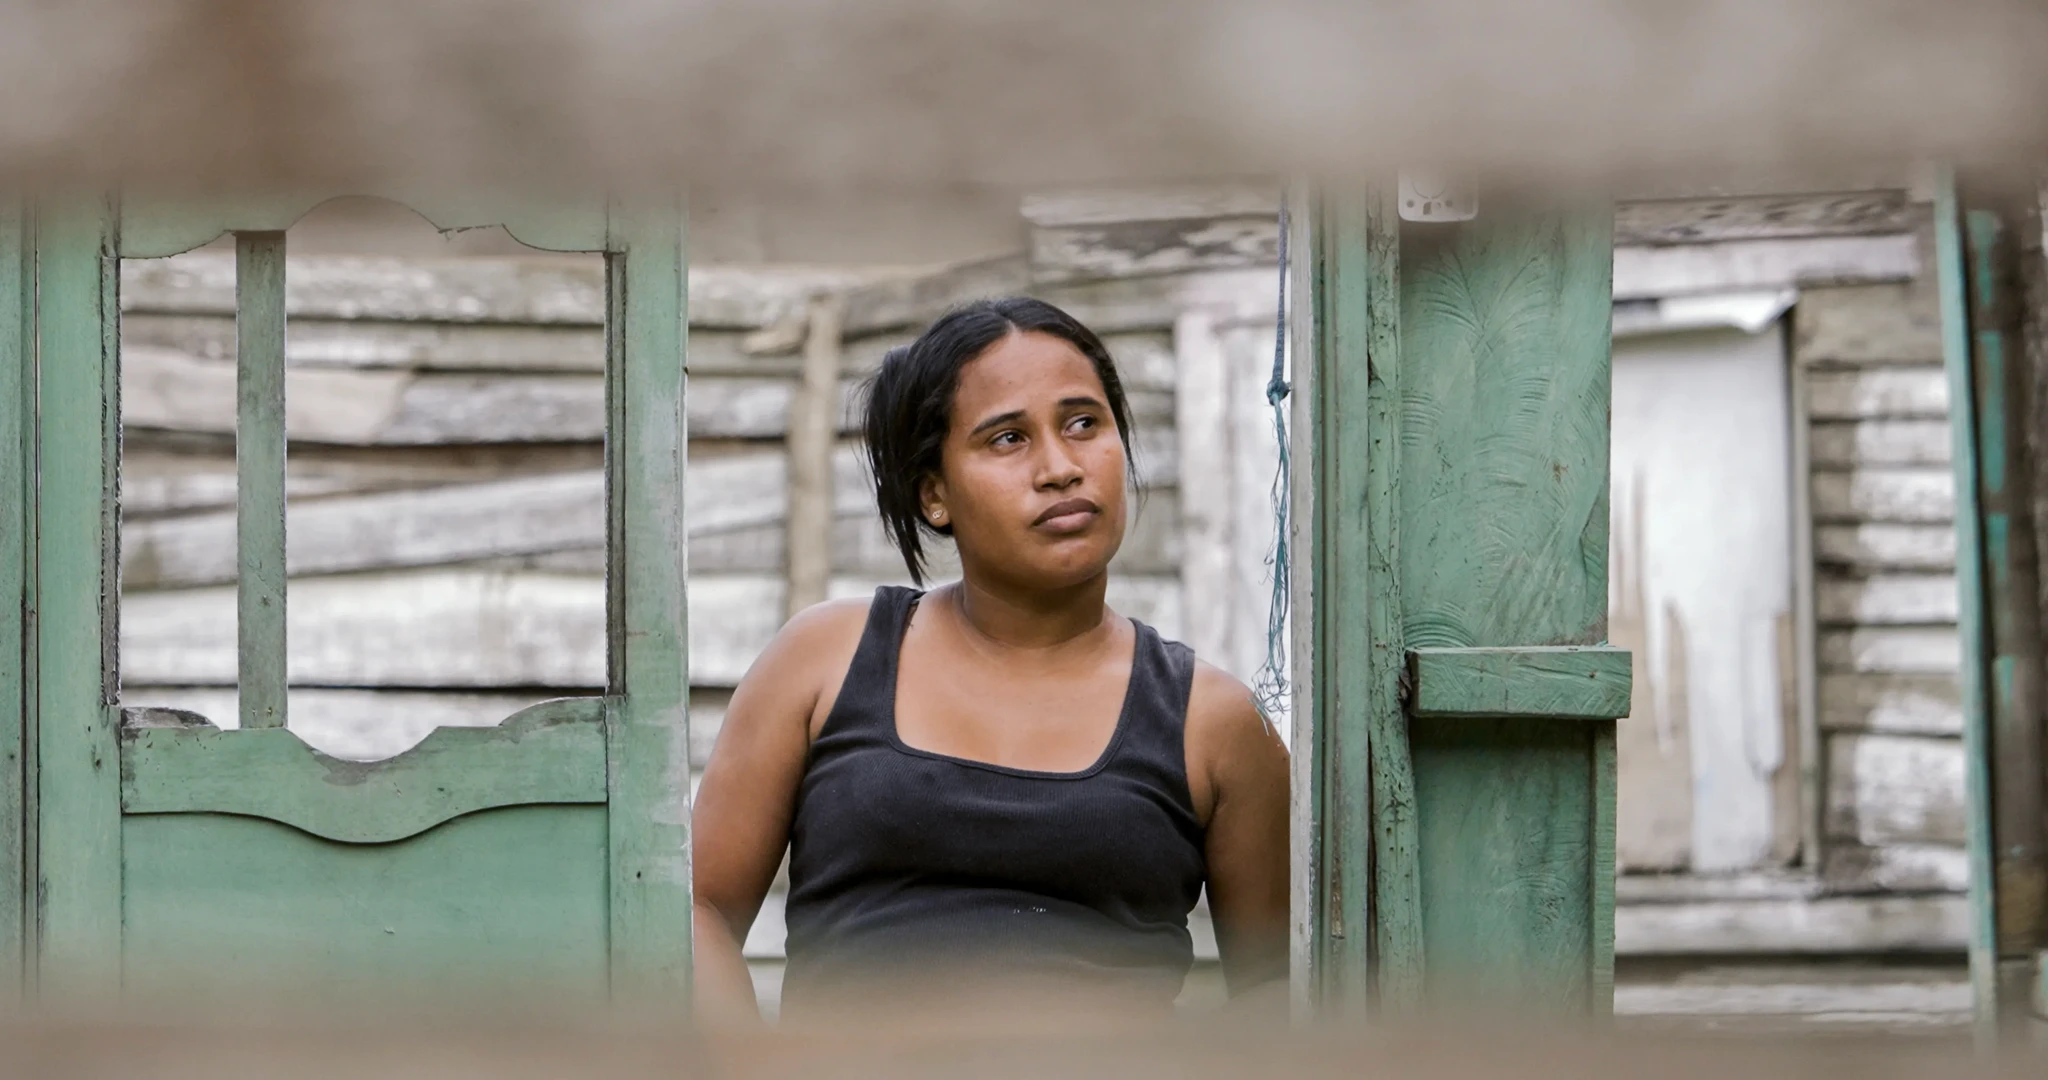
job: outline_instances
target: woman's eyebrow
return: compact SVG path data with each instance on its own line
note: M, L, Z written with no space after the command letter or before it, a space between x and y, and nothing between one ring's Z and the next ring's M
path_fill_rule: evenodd
M969 436L973 437L991 428L1010 423L1023 419L1025 415L1024 410L1013 410L984 419L970 431Z

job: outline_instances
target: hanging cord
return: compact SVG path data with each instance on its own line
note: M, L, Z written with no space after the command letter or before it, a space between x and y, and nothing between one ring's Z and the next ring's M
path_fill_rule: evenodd
M1271 720L1287 714L1289 687L1285 649L1290 594L1289 523L1291 462L1285 401L1292 390L1286 378L1287 306L1290 264L1289 251L1290 220L1287 193L1282 190L1278 218L1278 298L1272 370L1265 394L1272 411L1277 450L1277 468L1270 495L1275 525L1274 542L1267 560L1272 588L1269 604L1265 659L1255 679L1254 694L1259 708Z

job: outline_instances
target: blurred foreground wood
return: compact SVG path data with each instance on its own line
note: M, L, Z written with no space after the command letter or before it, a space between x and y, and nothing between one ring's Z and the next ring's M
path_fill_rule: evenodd
M1207 1017L1144 1027L1102 1027L1084 1034L1034 1033L1027 1017L1003 1028L966 1031L903 1017L895 1023L694 1035L680 1019L667 1016L470 1015L380 1023L294 1022L277 1011L270 1018L86 1020L49 1015L18 1017L0 1024L0 1075L92 1079L134 1076L230 1078L268 1076L492 1077L498 1080L546 1076L918 1077L1055 1075L1079 1077L1410 1076L1465 1080L1630 1077L1773 1080L1822 1075L1864 1080L2042 1076L2048 1057L2022 1052L1981 1060L1962 1045L1917 1043L1879 1036L1813 1042L1720 1039L1634 1034L1580 1034L1498 1023L1479 1028L1405 1026L1401 1034L1281 1030L1277 1026Z

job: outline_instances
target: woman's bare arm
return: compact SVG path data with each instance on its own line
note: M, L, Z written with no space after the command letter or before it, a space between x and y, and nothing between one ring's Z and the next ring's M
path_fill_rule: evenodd
M860 634L867 603L845 602L814 607L791 620L757 659L734 692L693 807L693 847L695 982L698 1015L712 1021L758 1019L759 1014L741 946L774 878L784 853L810 740L812 720L825 693L833 694Z
M1199 665L1189 707L1187 733L1191 783L1200 810L1207 809L1207 891L1226 982L1233 996L1270 984L1283 985L1288 971L1289 859L1289 768L1286 747L1253 702L1250 691L1231 676L1205 664Z

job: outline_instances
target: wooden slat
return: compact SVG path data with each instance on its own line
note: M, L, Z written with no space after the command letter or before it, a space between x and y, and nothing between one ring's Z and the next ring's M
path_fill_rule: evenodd
M497 444L415 447L396 455L383 448L298 446L287 457L287 496L292 499L386 491L602 468L602 444ZM124 520L233 507L235 487L233 449L225 439L130 431L124 435L122 505Z
M1822 576L1816 583L1816 614L1821 623L1834 625L1857 624L1868 626L1929 625L1954 625L1958 610L1957 586L1953 574L1888 574L1861 578Z
M1530 647L1522 648L1422 648L1409 651L1410 711L1417 719L1514 716L1610 721L1629 712L1631 686L1631 659L1628 650L1596 647Z
M1033 229L1031 239L1032 276L1036 282L1050 284L1186 273L1191 271L1269 265L1277 262L1277 228L1275 215L1135 221Z
M204 722L150 727L151 710L132 710L121 741L121 807L128 814L230 813L283 822L313 835L345 843L382 844L409 838L460 815L506 806L606 802L606 745L601 698L560 699L537 704L495 726L441 728L399 757L374 764L347 762L315 753L294 733L280 729L223 731Z
M1247 217L1276 218L1279 205L1279 183L1268 185L1191 183L1140 187L1080 188L1027 193L1020 202L1020 215L1032 225L1047 228L1153 221L1176 221L1222 217Z
M1819 468L1852 468L1862 466L1947 466L1951 456L1951 437L1946 420L1871 420L1814 423L1811 430L1812 463Z
M785 533L785 615L790 616L825 600L831 569L830 540L836 514L834 453L845 303L843 295L822 294L810 304L802 374L793 393L787 439Z
M1888 235L1746 240L1697 245L1616 247L1614 254L1614 299L1645 299L1715 292L1752 291L1844 283L1907 280L1918 274L1921 265L1912 235Z
M334 687L492 688L533 687L585 690L605 685L604 584L599 576L461 569L437 569L292 579L290 676L294 684ZM122 633L125 677L134 684L231 686L234 676L233 589L219 586L126 596ZM733 686L779 627L783 586L780 575L693 575L688 593L693 606L690 681L699 686ZM1171 575L1112 577L1111 605L1177 638L1181 630L1178 583ZM834 578L832 597L866 597L881 583L874 579Z
M343 445L415 446L454 443L553 442L599 441L604 435L604 393L602 376L581 374L461 374L371 370L297 368L286 371L288 432L294 441ZM138 348L126 356L124 422L132 428L223 435L233 431L233 368L178 353ZM695 437L750 438L777 437L786 431L794 383L782 376L721 376L694 379L689 404L691 430ZM1166 423L1171 414L1170 394L1137 390L1130 395L1135 425ZM842 380L839 431L851 432L856 421L858 379Z
M435 565L501 557L599 549L605 538L604 487L601 472L573 471L466 484L292 501L288 559L292 574L305 575ZM234 515L216 512L131 522L123 539L123 588L139 591L235 581ZM785 455L770 451L698 459L686 470L694 507L687 515L688 535L698 539L780 525L787 509ZM862 520L876 520L871 489L857 451L847 446L834 453L834 498L835 528L834 565L840 569L900 565L886 549L858 531ZM1134 549L1119 565L1156 571L1169 556L1175 539L1160 533L1178 519L1178 498L1154 488L1135 516L1125 543ZM779 537L756 552L735 551L714 559L711 570L780 568L782 543ZM1155 475L1171 481L1178 474L1167 443L1157 438L1143 441ZM934 569L951 574L955 564L940 559ZM760 536L733 539L759 548Z
M1957 739L1873 734L1836 734L1827 739L1828 755L1826 827L1829 836L1872 846L1900 843L1963 844L1965 828L1962 743Z
M1274 270L1263 268L1219 270L1145 278L1035 287L1032 294L1062 308L1099 334L1169 330L1184 312L1198 309L1211 315L1219 325L1235 322L1272 321L1277 311L1277 284Z
M1825 674L1819 680L1820 720L1825 730L1958 736L1962 730L1960 688L1954 675Z
M1955 503L1953 475L1946 469L1921 468L1888 468L1851 471L1817 470L1812 474L1812 500L1816 522L1877 522L1901 524L1934 524L1953 520Z
M1820 525L1815 528L1815 548L1817 561L1824 567L1870 572L1889 570L1953 570L1955 563L1955 531L1951 524L1924 525L1884 524L1841 525Z
M243 728L280 728L286 726L286 533L285 234L279 231L236 235L236 421L237 499L235 547L237 554L240 721Z
M1810 377L1809 416L1815 420L1853 420L1883 418L1918 418L1944 420L1948 417L1949 390L1943 370L1934 364L1835 371L1816 371Z
M1954 629L1937 627L1892 627L1882 628L1826 631L1820 635L1820 659L1823 672L1954 675L1960 663L1960 646Z
M1916 212L1903 188L1888 190L1718 198L1688 198L1621 202L1616 206L1615 245L1661 245L1775 238L1892 234L1911 231L1924 216L1924 210Z
M1932 282L1924 278L1911 282L1810 289L1801 294L1794 322L1794 349L1800 363L1810 366L1885 365L1938 362L1941 356L1940 313Z
M1969 909L1961 897L1933 896L1929 897L1843 897L1814 900L1740 901L1622 906L1616 913L1616 950L1623 956L1776 955L1878 954L1892 952L1927 952L1952 954L1961 948L1968 935Z
M1840 894L1877 893L1962 893L1968 889L1968 862L1966 850L1958 845L1934 844L1890 844L1876 848L1833 841L1825 848L1820 877L1830 891Z

